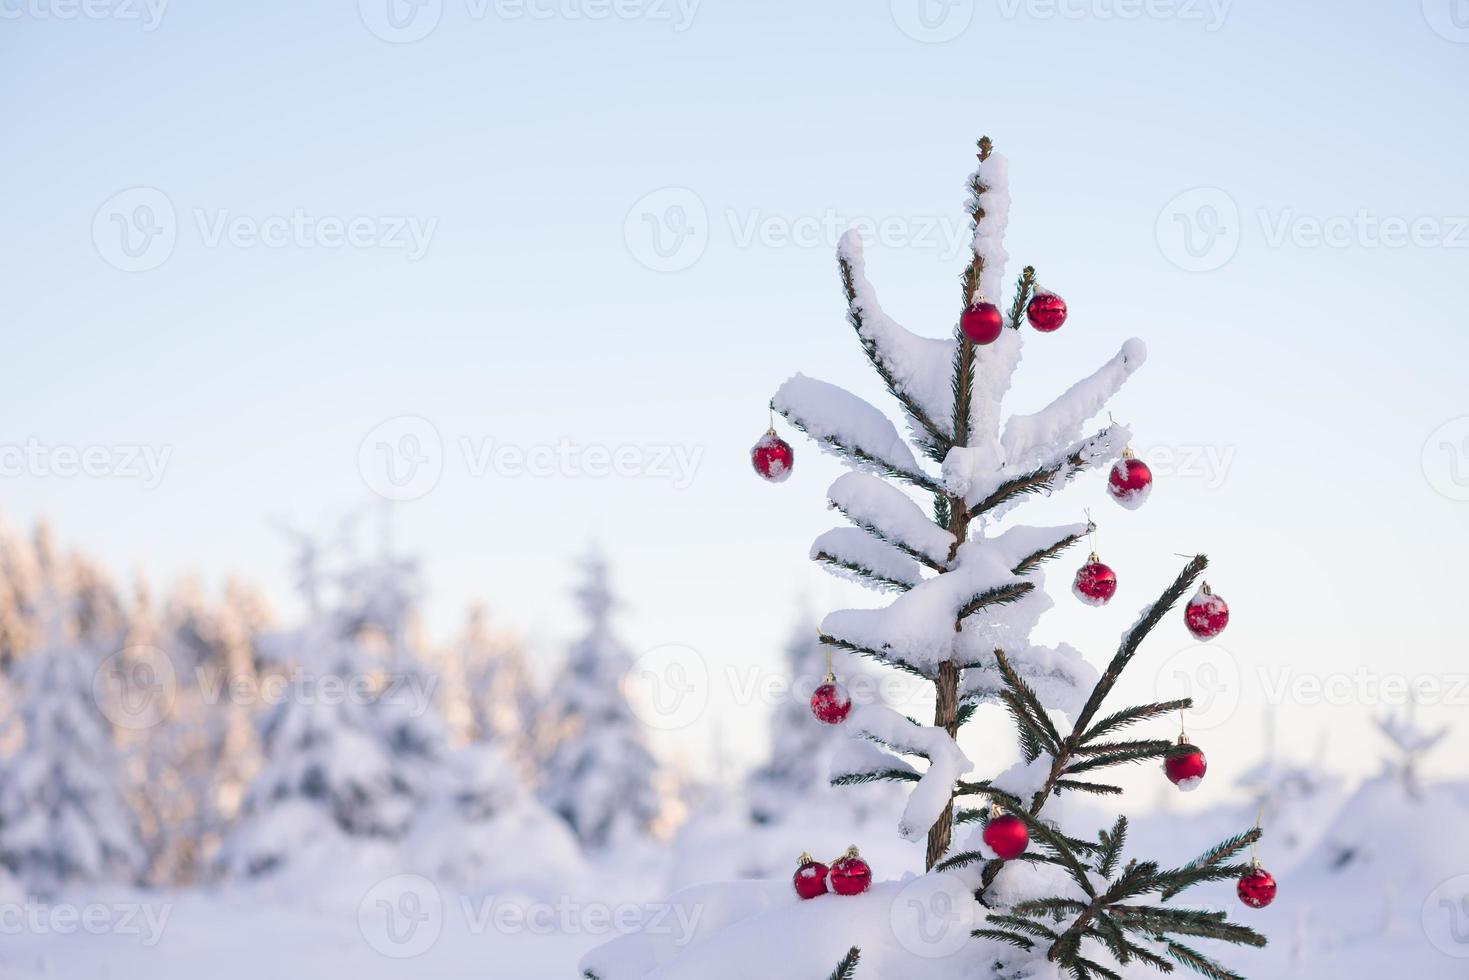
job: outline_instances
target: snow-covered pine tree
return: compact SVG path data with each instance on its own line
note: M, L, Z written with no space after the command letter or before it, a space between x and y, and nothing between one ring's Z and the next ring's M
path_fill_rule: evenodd
M584 580L576 595L587 625L584 634L569 647L566 661L545 699L542 716L551 747L542 769L541 793L543 802L566 821L586 849L604 849L627 838L645 836L660 816L662 801L656 784L659 766L647 747L638 720L626 698L623 680L633 658L612 631L611 616L615 604L604 559L594 555L583 563Z
M417 812L441 786L444 726L431 699L432 687L403 642L412 605L411 564L391 561L364 566L353 563L336 575L329 574L323 547L302 535L296 563L300 587L313 613L302 629L263 636L259 644L287 692L266 709L259 734L265 762L245 798L241 820L221 854L229 872L255 875L275 870L291 856L337 837L399 839L408 831Z
M936 705L933 725L923 725L881 705L857 705L843 724L858 740L833 766L838 784L891 780L912 786L898 832L926 846L926 873L914 881L876 883L866 894L796 902L789 881L689 889L683 900L713 910L696 939L676 950L645 935L626 936L588 955L582 969L601 980L753 976L870 978L1112 978L1185 965L1215 980L1237 975L1195 947L1202 940L1261 946L1265 938L1218 912L1169 904L1173 896L1194 884L1242 876L1251 866L1233 860L1261 836L1257 828L1232 837L1176 869L1122 856L1128 825L1124 815L1092 841L1066 832L1063 794L1119 795L1122 789L1097 780L1109 767L1167 757L1176 750L1167 737L1137 737L1124 730L1189 708L1189 699L1102 710L1121 673L1134 661L1142 641L1198 581L1208 561L1194 556L1131 625L1100 674L1071 646L1042 647L1029 639L1038 619L1052 604L1043 587L1042 565L1088 535L1090 524L1034 528L1004 520L1028 498L1058 493L1081 471L1113 463L1127 446L1130 430L1116 423L1088 433L1086 427L1145 358L1143 343L1129 339L1116 356L1037 411L1001 420L1001 405L1020 360L1023 320L1037 288L1032 267L1020 274L1005 317L1000 311L1009 201L1007 162L983 138L969 186L973 254L962 276L961 307L980 311L979 325L997 328L981 347L960 326L949 339L928 339L905 330L884 311L866 275L860 236L849 231L840 242L838 261L848 318L873 368L904 414L912 446L880 409L839 386L797 374L778 389L770 407L852 468L828 489L828 502L854 525L823 534L812 551L823 566L897 597L884 608L834 611L822 623L823 641L931 682ZM961 728L986 706L1004 707L1016 724L1023 763L990 778L969 778L975 766L956 743ZM1030 848L1008 862L983 842L982 829L999 817L1024 825ZM960 935L960 944L934 944L935 929L941 937Z
M132 883L142 871L144 857L135 815L127 803L123 764L113 744L111 725L101 711L93 685L107 649L74 638L78 621L73 609L60 613L53 593L44 603L54 609L47 619L47 642L14 665L11 673L16 714L7 724L19 723L22 741L16 753L0 760L0 864L37 894L49 895L70 884L103 882Z

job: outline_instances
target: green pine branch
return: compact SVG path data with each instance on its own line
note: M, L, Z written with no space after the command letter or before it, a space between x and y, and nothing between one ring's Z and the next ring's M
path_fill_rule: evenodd
M1120 815L1110 831L1104 829L1099 832L1100 849L1095 867L1098 873L1110 879L1115 871L1127 838L1128 824L1126 816Z
M1135 655L1142 641L1173 607L1193 586L1209 563L1204 555L1198 555L1189 561L1173 582L1163 593L1157 601L1146 609L1137 621L1125 634L1117 651L1077 717L1076 730L1084 731L1122 673Z
M1137 723L1172 714L1191 707L1193 703L1191 697L1175 700L1130 707L1116 712L1100 720L1082 735L1081 740L1083 747L1078 747L1077 752L1082 751L1085 745L1100 737Z
M848 652L855 653L927 680L934 680L934 675L932 671L906 660L889 649L880 650L859 645L822 632L819 636L820 642Z
M1012 714L1029 723L1037 734L1042 747L1053 755L1061 752L1062 738L1034 690L1015 670L1002 649L996 648L994 653L1001 675L1007 686L1006 694L1013 705ZM1028 756L1027 761L1033 761L1037 754Z
M1009 584L990 589L976 595L960 608L957 619L962 620L988 607L1009 604L1021 599L1036 587L1030 582L1022 582Z
M854 980L857 966L860 960L860 947L853 946L831 974L828 980Z
M1018 330L1028 302L1036 282L1035 270L1033 266L1025 266L1017 284L1008 319L1010 328Z
M864 785L882 781L907 782L918 782L921 778L921 774L907 769L890 768L861 773L850 773L832 776L829 780L829 785L838 786Z
M815 561L842 570L882 589L897 592L907 592L911 587L908 583L884 575L861 564L834 556L824 551L820 551L814 557Z
M1231 837L1213 847L1184 866L1164 873L1168 881L1161 890L1162 899L1167 900L1192 885L1211 880L1225 880L1243 873L1240 865L1225 864L1232 858L1257 842L1263 835L1262 830L1257 827Z
M1017 575L1022 575L1027 573L1044 562L1056 557L1072 545L1081 540L1095 528L1089 523L1087 532L1069 535L1059 541L1024 558L1012 571Z

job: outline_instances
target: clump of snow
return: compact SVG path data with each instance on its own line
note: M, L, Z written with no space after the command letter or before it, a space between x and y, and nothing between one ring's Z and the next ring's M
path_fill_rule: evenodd
M903 754L920 756L928 760L929 766L911 792L899 825L899 834L909 840L916 840L925 835L950 802L953 787L960 777L973 769L973 764L942 728L921 726L891 709L881 705L863 705L853 711L846 723L849 729Z
M923 578L917 561L897 548L856 527L833 528L819 535L812 544L809 556L814 560L823 554L837 561L867 569L883 578L911 587L920 583ZM863 576L829 563L822 564L832 574L857 582L865 587L882 590L884 587Z
M1023 583L1002 560L1002 556L984 547L984 542L972 542L959 547L952 571L926 580L881 609L842 610L831 613L822 622L823 632L864 648L892 652L898 659L934 671L942 661L954 659L956 633L953 627L966 605L978 596L1007 585Z
M828 497L831 504L860 526L873 528L894 545L920 555L936 565L946 565L955 540L953 534L936 524L906 493L880 478L864 473L852 472L839 477L828 490Z
M935 339L922 337L905 329L888 316L879 304L876 291L867 278L861 236L857 230L849 230L841 237L838 248L839 258L847 263L851 271L855 296L850 305L861 317L860 336L875 347L879 357L892 376L896 388L919 405L930 421L942 434L951 435L953 410L952 369L956 344L952 339ZM926 428L910 415L909 424L916 438L926 437Z
M838 443L850 450L858 452L894 470L918 476L922 471L914 455L893 424L880 410L858 396L835 385L798 374L782 384L772 399L774 409L810 435L826 451L834 453L852 466L871 465L858 463L836 450L832 444Z
M1002 441L1003 454L1008 465L1021 467L1039 464L1055 456L1058 450L1081 437L1083 424L1101 412L1109 400L1146 359L1146 348L1142 341L1134 338L1124 343L1119 353L1091 375L1075 383L1043 409L1033 414L1012 416L1006 424Z

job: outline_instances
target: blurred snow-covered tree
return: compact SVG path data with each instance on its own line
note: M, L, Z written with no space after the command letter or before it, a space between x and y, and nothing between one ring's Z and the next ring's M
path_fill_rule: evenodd
M261 638L262 657L271 665L260 690L279 692L268 697L260 731L263 765L244 801L240 824L223 848L223 864L232 873L261 874L282 866L296 851L335 835L399 839L408 831L417 812L441 786L447 732L432 698L436 680L407 644L416 592L416 570L412 562L389 557L366 561L352 559L338 572L328 570L326 549L309 536L300 536L295 564L300 588L312 613L304 627Z
M604 849L624 839L649 834L664 808L659 787L659 766L646 745L641 726L626 697L624 678L633 658L612 631L611 616L615 603L605 562L595 555L584 563L584 582L576 593L587 629L570 647L565 664L543 703L542 718L551 746L542 770L541 795L546 804L563 818L586 848Z
M0 762L0 864L28 887L44 895L76 883L131 882L141 873L144 858L134 814L127 801L123 768L94 685L108 649L69 635L77 621L74 609L63 612L53 593L46 602L53 606L44 646L22 659L12 670L14 712L6 722L18 726L19 748Z

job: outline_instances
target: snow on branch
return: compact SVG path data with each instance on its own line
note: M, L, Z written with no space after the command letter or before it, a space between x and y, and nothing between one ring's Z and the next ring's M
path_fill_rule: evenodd
M954 568L948 573L929 578L881 609L841 610L829 614L820 625L823 633L862 649L895 654L906 662L934 672L941 662L955 658L956 633L954 625L978 599L1008 590L1030 592L1034 584L1015 575L996 553L984 548L981 541L959 547Z
M953 394L951 384L951 368L956 344L954 340L924 338L905 329L884 312L866 275L861 236L855 229L843 234L838 247L838 261L848 305L848 318L874 368L903 407L915 440L940 462L952 441Z
M987 456L962 447L952 449L944 464L944 479L951 492L964 498L972 516L986 514L998 518L1015 503L1032 493L1048 494L1060 488L1082 470L1111 461L1119 455L1131 439L1131 430L1124 425L1114 424L1092 436L1063 449L1052 458L1032 466L992 466Z
M940 817L949 804L953 789L960 777L975 767L943 728L920 726L892 709L880 705L866 704L855 709L847 722L852 731L898 753L928 759L929 765L910 794L899 824L899 834L909 840L920 840ZM894 760L889 756L885 761L890 767Z
M868 739L855 737L845 740L832 759L830 766L830 782L834 785L850 785L881 780L894 780L917 781L921 775L914 766Z
M1003 154L983 151L981 160L970 180L972 195L970 208L976 222L970 248L982 262L979 285L981 293L997 304L1002 293L1004 270L1009 257L1003 243L1011 206L1009 187L1008 160Z
M841 512L858 527L936 570L942 569L948 561L955 542L953 534L935 524L912 499L902 491L871 475L855 472L840 476L827 491L830 504Z
M1127 341L1116 355L1094 373L1073 385L1044 408L1034 414L1013 416L1006 423L1002 444L1004 459L1013 466L1039 462L1082 436L1082 424L1102 411L1107 402L1146 359L1146 346L1135 338Z
M1084 522L1067 525L1043 527L1018 525L987 541L989 548L997 549L1002 561L1019 574L1052 557L1086 535L1092 526Z
M771 407L818 442L822 448L847 462L889 477L903 480L932 492L941 492L940 484L922 471L917 461L891 421L879 410L861 398L835 385L797 374L782 384L773 397Z
M917 561L897 548L855 527L840 527L822 533L813 543L810 557L835 575L880 591L904 591L920 583L923 578Z

